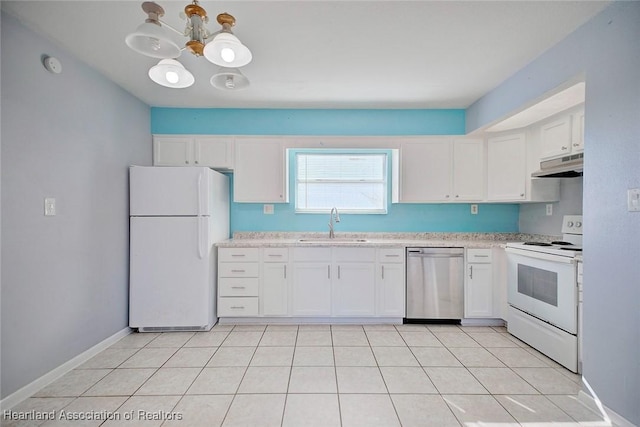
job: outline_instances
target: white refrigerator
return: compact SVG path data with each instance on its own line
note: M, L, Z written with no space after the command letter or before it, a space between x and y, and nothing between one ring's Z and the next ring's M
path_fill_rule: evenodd
M142 332L173 331L207 331L217 322L216 307L217 255L215 243L229 238L229 182L227 177L208 168L198 167L154 167L130 166L130 281L129 326Z

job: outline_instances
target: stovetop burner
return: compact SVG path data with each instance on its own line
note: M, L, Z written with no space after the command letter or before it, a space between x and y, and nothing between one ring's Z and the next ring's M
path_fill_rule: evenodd
M543 246L547 247L548 246L552 246L552 244L551 243L541 242L526 242L522 243L525 245L536 246Z
M551 243L552 245L567 246L571 246L574 244L569 242L563 241L552 241Z
M558 249L570 251L582 252L582 248L574 247L562 247Z

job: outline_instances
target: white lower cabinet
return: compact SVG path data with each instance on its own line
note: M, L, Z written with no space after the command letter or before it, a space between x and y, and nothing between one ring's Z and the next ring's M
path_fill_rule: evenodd
M220 248L218 252L218 317L253 317L259 315L258 301L259 297L259 248Z
M405 273L404 248L330 247L279 247L275 248L219 248L218 317L378 317L403 318L405 311Z
M466 261L465 265L466 269L465 282L465 318L494 318L494 301L492 263L492 253L491 249L466 249Z
M287 316L289 312L288 302L289 298L289 281L288 248L262 248L262 285L260 295L260 314L264 316Z
M331 316L331 248L293 248L293 273L291 289L291 315L296 316Z
M376 315L383 317L405 317L405 292L406 288L405 279L405 252L403 248L393 248L391 249L378 249L378 261L376 275Z
M333 248L332 314L336 316L373 316L375 312L376 291L375 271L376 253L374 248Z

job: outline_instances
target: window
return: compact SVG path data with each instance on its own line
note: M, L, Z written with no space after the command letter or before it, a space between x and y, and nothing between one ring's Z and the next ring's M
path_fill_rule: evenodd
M387 212L387 153L357 153L353 152L335 153L306 153L296 153L296 212L314 213L327 212L334 206L342 213L375 213L382 214Z

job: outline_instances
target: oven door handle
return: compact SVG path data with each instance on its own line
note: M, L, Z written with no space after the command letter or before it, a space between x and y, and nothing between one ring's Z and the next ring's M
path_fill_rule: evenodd
M505 250L508 253L514 254L526 257L556 262L570 264L576 263L575 258L549 254L533 251L524 250L516 248L507 247Z

